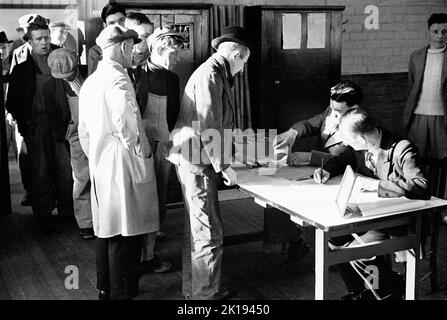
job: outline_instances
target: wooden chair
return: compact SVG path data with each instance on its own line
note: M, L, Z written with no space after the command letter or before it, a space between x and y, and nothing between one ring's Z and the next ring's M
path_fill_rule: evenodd
M425 215L423 221L422 248L424 255L424 259L429 259L429 272L424 275L419 280L423 281L429 277L431 282L431 290L433 293L439 291L437 272L438 241L442 218L442 210L433 210L433 211ZM431 195L440 198L445 198L447 174L447 158L441 159L437 159L422 157L421 162L426 178L429 180Z

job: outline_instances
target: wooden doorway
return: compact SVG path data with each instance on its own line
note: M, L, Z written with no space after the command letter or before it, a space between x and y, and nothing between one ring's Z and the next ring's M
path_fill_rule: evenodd
M172 5L164 7L160 5L153 5L136 4L132 5L125 5L128 11L135 11L140 12L146 15L154 25L154 28L169 26L180 32L186 40L185 47L181 55L180 61L173 70L179 75L180 81L181 96L182 95L187 82L190 76L197 67L209 56L210 45L209 32L209 6L203 7L192 6Z
M247 26L255 36L256 42L253 52L253 59L249 60L250 82L251 97L253 105L257 107L256 112L253 116L256 121L256 126L260 128L275 128L280 132L287 130L295 122L309 118L323 111L329 104L329 89L340 79L341 59L341 39L342 11L345 7L315 6L253 6L246 9ZM299 139L294 147L301 151L308 151L316 146L316 138Z
M282 132L290 127L290 118L284 115L293 114L294 121L310 118L324 110L329 104L329 90L336 80L334 76L338 73L332 73L331 56L331 11L321 11L303 10L295 12L275 12L275 59L273 63L274 79L273 93L281 102L276 110L274 120L278 129ZM314 141L298 141L296 147L302 150L313 148Z

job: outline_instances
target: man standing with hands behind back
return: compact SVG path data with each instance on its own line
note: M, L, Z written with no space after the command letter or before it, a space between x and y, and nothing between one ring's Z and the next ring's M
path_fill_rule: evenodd
M234 76L242 70L250 55L247 32L241 27L233 26L224 28L222 36L212 40L212 45L217 51L192 74L186 85L177 121L174 130L171 134L173 145L168 159L176 165L177 175L181 184L186 208L185 239L183 255L183 293L186 299L204 299L215 300L227 298L230 292L221 288L221 270L223 251L223 230L219 207L217 189L219 181L218 173L221 173L227 185L234 185L236 181L236 174L230 166L230 161L226 162L222 154L231 155L231 146L224 143L224 129L234 129L234 97L231 88ZM205 135L211 132L218 133L221 139L220 150L215 150L216 142ZM194 158L201 155L201 159Z
M405 110L403 114L403 121L405 130L407 130L409 140L413 142L417 147L422 156L441 159L447 156L447 56L446 52L447 42L447 13L436 13L429 16L428 23L429 45L413 52L410 58L408 75L410 92ZM444 223L447 223L447 212L444 210L443 217Z

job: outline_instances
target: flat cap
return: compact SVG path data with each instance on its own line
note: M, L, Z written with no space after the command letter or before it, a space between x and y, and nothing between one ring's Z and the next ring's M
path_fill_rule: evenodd
M48 57L48 65L50 69L51 74L54 78L63 79L70 78L76 72L76 68L78 64L78 58L77 54L73 51L65 48L61 48L51 51Z
M62 21L58 21L56 22L52 22L49 24L49 28L60 27L65 27L66 30L71 30L71 29L70 25L69 25Z
M165 27L160 27L156 29L155 29L153 33L147 39L149 51L152 51L152 49L157 41L162 38L168 36L172 36L176 37L180 39L184 42L185 40L183 36L178 32L175 30L171 28Z

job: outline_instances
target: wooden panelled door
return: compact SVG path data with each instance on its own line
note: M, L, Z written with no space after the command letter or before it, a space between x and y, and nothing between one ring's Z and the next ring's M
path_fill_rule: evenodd
M274 59L272 67L273 73L273 99L277 104L272 120L280 133L287 130L294 122L309 118L323 111L329 104L329 88L334 85L340 72L339 58L334 56L334 52L340 52L333 47L339 45L336 36L334 28L335 18L330 11L274 11ZM304 151L311 149L315 142L315 138L311 139L300 139L294 147Z
M208 10L158 9L130 9L133 11L138 11L146 15L154 25L154 28L163 27L172 27L181 33L186 40L185 47L181 54L179 62L173 71L179 74L181 94L183 93L185 85L193 71L208 57L209 51L209 15Z

